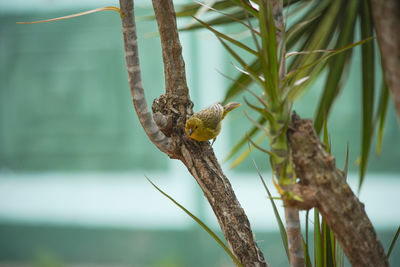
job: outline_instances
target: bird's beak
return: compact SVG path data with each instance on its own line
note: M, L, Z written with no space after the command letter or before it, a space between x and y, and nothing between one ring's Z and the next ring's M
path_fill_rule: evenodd
M189 129L189 135L190 137L193 133L193 129Z

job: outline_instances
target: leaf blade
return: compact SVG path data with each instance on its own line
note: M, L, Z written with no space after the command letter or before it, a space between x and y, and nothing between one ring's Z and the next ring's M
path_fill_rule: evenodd
M197 217L184 207L176 201L170 196L158 187L146 176L145 176L152 186L158 190L158 191L169 199L176 205L181 209L194 220L218 243L238 266L242 266L242 265L239 261L233 254L230 250L214 232L207 226Z
M285 226L284 225L278 211L274 201L273 200L272 196L266 184L264 179L261 174L254 159L252 159L254 165L261 181L269 197L271 204L272 205L275 217L278 223L280 233L282 242L286 252L288 260L289 260L289 252L288 243Z
M367 42L361 47L362 53L362 119L361 158L360 166L359 185L358 190L360 190L363 183L368 163L373 134L373 130L374 126L373 121L375 81L375 77L374 64L375 66L374 42ZM361 29L361 38L363 39L373 35L372 16L368 0L364 0L360 12L361 21L360 25Z
M399 226L393 238L390 246L387 253L387 258L389 258L391 254L393 248L397 240L400 233L400 226Z

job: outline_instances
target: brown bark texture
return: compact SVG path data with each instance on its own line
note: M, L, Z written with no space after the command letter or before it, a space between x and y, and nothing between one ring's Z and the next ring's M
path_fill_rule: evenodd
M247 217L236 197L231 185L229 181L222 171L213 151L207 142L206 144L198 142L195 143L188 139L181 144L182 161L195 178L212 208L216 216L230 248L234 254L244 266L268 266L262 254L254 240L254 237Z
M376 33L380 49L382 64L384 71L384 75L386 83L391 93L392 98L397 115L398 121L400 126L400 33L400 0L370 0Z
M185 119L193 113L186 80L184 64L176 23L176 17L172 0L154 0L153 5L161 39L165 78L165 93L153 101L153 118L149 118L144 93L141 82L136 35L136 27L134 21L133 0L120 0L120 6L123 14L122 22L129 83L136 112L151 141L170 157L181 160L195 178L214 211L225 237L232 252L243 266L268 266L261 252L256 243L247 217L236 197L231 184L223 173L209 142L197 142L187 137L184 133Z
M285 205L284 210L285 212L286 230L288 241L290 264L291 267L300 267L305 266L302 238L300 223L299 212L299 207Z
M288 138L297 174L300 179L299 188L296 192L300 197L304 196L305 202L311 203L319 210L321 214L335 234L352 266L388 266L388 262L384 250L368 217L364 209L364 205L360 202L347 183L344 172L335 167L335 158L326 151L324 146L320 141L315 131L311 120L306 120L300 119L294 112L288 132ZM306 204L299 202L300 206Z
M128 75L128 81L135 110L138 115L138 118L149 139L162 151L170 155L173 148L172 140L164 134L153 119L145 98L145 94L142 82L137 43L136 25L135 23L133 11L133 1L120 1L120 9L124 15L121 16L125 53L126 64Z

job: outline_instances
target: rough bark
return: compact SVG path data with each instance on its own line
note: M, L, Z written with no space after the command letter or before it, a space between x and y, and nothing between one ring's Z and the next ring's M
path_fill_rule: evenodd
M153 6L161 39L163 61L164 63L164 69L166 88L166 93L170 98L171 96L187 98L189 97L188 88L186 82L185 64L182 55L182 48L179 39L178 30L177 32L176 15L174 10L173 1L167 1L153 0Z
M399 32L400 26L400 0L387 0L383 1L379 0L370 0L373 17L378 41L380 49L385 80L390 91L397 115L398 121L400 125L400 36Z
M193 142L189 139L186 139L181 146L182 160L190 172L195 178L212 208L216 216L230 248L234 254L244 266L268 266L262 254L254 240L253 234L247 217L236 197L229 181L223 173L219 164L209 143Z
M294 206L293 207L289 206L285 206L284 210L285 212L286 230L288 241L289 254L290 262L290 266L295 267L304 267L305 262L304 260L304 256L301 232L299 214L299 208Z
M244 266L268 266L254 239L248 218L237 199L230 183L222 171L209 142L198 142L188 138L184 133L184 125L187 117L193 113L187 85L184 66L176 23L175 12L171 0L154 0L153 5L160 34L165 74L166 93L153 101L154 121L151 117L144 100L144 93L141 81L137 49L136 30L134 19L133 4L132 0L120 0L121 11L125 14L122 19L129 83L136 112L150 138L157 147L171 157L182 161L201 187L215 214L232 252ZM162 146L152 138L155 133L159 136L165 136L164 140L168 141L166 146ZM148 124L151 128L145 128Z
M142 82L138 52L136 28L133 11L133 1L120 1L120 9L125 16L121 17L124 43L125 54L128 76L128 80L134 106L140 122L143 128L151 141L162 151L170 155L173 148L172 140L166 136L160 130L153 119L146 102L145 95Z
M288 137L297 173L300 179L300 185L303 189L308 187L313 193L313 199L301 190L296 191L300 197L308 197L307 201L314 204L335 234L352 266L388 266L388 262L384 250L368 217L364 209L364 205L360 202L349 186L346 181L344 172L335 167L335 160L333 156L328 153L316 134L311 120L302 120L294 112L288 132Z

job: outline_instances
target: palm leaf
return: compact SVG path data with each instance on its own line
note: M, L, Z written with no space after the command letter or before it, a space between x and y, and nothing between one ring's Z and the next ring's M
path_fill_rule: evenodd
M255 126L260 130L264 132L265 135L269 136L270 134L267 129L264 125L260 124L255 120L249 116L247 112L244 112L245 115L253 124Z
M239 20L242 21L246 20L246 15L243 10L239 9L235 9L229 13L228 13L222 16L219 16L215 18L207 20L206 21L207 24L214 27L217 26L222 26L227 24L234 23ZM183 31L188 31L201 29L204 27L200 24L191 24L189 25L184 27L179 30Z
M374 46L374 42L368 42L361 47L362 51L362 130L361 153L359 184L359 191L362 185L367 167L370 149L373 133L373 121L375 81L375 76L374 67L375 63ZM360 10L361 24L360 22L361 30L361 35L363 39L373 35L372 16L368 0L364 0Z
M270 2L264 1L260 1L259 14L259 22L262 44L262 48L259 52L258 58L261 62L261 65L265 79L265 83L264 86L261 86L270 99L270 103L276 105L278 102L278 71L276 42L275 30L274 21L272 15L272 7L270 6Z
M249 77L251 77L253 81L257 82L260 86L263 86L263 82L260 78L246 63L237 53L224 42L221 38L217 36L218 39L221 43L226 49L239 63L249 74Z
M394 236L390 246L387 253L387 258L389 258L391 254L393 248L397 240L400 233L400 226L399 226Z
M322 226L323 232L322 230L323 242L323 250L324 260L325 266L334 266L336 257L335 256L336 247L335 243L336 243L335 237L332 231L325 220L323 218L322 222ZM326 116L325 118L324 116L323 129L323 142L325 146L326 151L331 154L331 146L328 129Z
M112 6L106 6L108 7L103 7L90 10L82 12L76 13L69 15L55 18L38 21L26 22L15 22L18 24L33 24L50 22L64 20L74 18L91 14L104 11L114 11L119 13L121 17L122 17L126 16L121 12L120 8Z
M236 78L232 84L227 90L224 98L223 103L227 103L233 98L244 91L246 87L247 87L251 84L253 80L250 76L243 73ZM260 61L256 59L254 61L249 64L249 68L253 70L256 75L260 75L261 66Z
M231 150L227 156L225 157L224 162L225 162L231 159L243 146L245 144L248 142L248 137L253 138L256 133L258 133L258 127L254 126L253 126L247 134L248 135L243 136ZM267 120L263 117L261 117L256 121L260 124L263 125L266 121ZM238 164L235 164L236 167ZM231 168L233 167L232 165Z
M231 15L231 14L223 12L210 6L208 6L202 3L199 4L206 8L220 14L221 15L229 18L234 22L238 23L251 30L251 33L255 33L259 35L260 35L260 33L250 26L250 20L247 15L247 19L248 23L247 25L243 20ZM245 16L249 13L245 12L244 12ZM196 15L195 15L195 17L200 17Z
M257 52L252 49L246 45L218 31L212 27L208 24L201 20L195 17L192 17L202 25L211 31L218 37L230 42L231 43L254 55L257 55Z
M327 121L326 117L324 117L323 128L323 142L325 146L326 151L329 153L331 152L331 146L329 136L327 125Z
M308 239L309 233L308 221L309 219L309 210L306 211L305 222L305 240L303 240L303 248L305 256L305 263L306 267L312 267L311 258L310 260L309 245L309 237Z
M234 168L243 162L249 155L251 151L253 146L249 145L247 149L240 154L232 163L230 166L231 169ZM263 133L261 136L260 135L256 141L257 144L260 144L266 137L265 133L264 135ZM249 143L249 139L248 141L249 135L245 136L246 139L244 141L248 143ZM256 127L253 128L257 129L257 133L258 132L258 128Z
M383 78L381 92L379 99L379 105L377 113L377 120L379 124L378 129L377 139L376 150L377 155L380 155L381 151L385 123L388 105L389 103L389 90Z
M333 238L333 233L325 220L323 218L322 222L322 226L323 254L323 259L325 266L329 267L333 267L335 258L334 256L335 248L334 244L335 242Z
M319 216L319 212L315 207L314 209L314 265L319 267L324 265L323 264L323 248L321 236L320 221Z
M272 152L268 150L263 148L253 141L252 140L251 138L248 138L248 141L255 147L261 151L267 154L272 158L276 158L277 156Z
M199 3L188 3L190 4L183 5L177 8L176 15L178 17L191 17L197 14L202 5ZM233 7L237 6L237 4L236 4L231 1L216 1L215 3L211 5L212 8L216 10L224 10Z
M286 255L287 253L287 257L289 260L289 252L288 243L285 226L284 225L278 211L272 196L266 184L264 179L261 174L254 159L252 159L254 167L255 167L257 172L264 187L269 197L271 204L273 208L274 214L278 224L282 242L285 249Z
M320 49L311 51L291 52L287 54L287 57L290 57L294 55L309 55L313 54L324 53L324 55L319 57L319 58L311 63L302 66L297 69L291 71L284 77L283 82L286 86L293 86L293 84L299 80L291 83L290 81L297 77L299 73L305 70L310 69L326 61L330 58L336 55L340 55L342 53L355 47L369 42L375 38L373 37L369 37L360 41L335 49ZM296 95L296 90L292 89L291 95ZM315 70L312 71L315 72Z
M322 96L317 109L314 121L314 126L318 134L321 129L324 116L328 116L333 103L341 88L339 84L343 77L345 68L351 56L351 50L337 55L328 62L329 70ZM346 15L335 46L337 48L350 44L353 42L356 17L358 6L358 1L349 1L347 4Z
M308 29L312 31L307 33L306 38L302 38L305 40L304 44L300 47L300 51L312 51L323 48L329 45L330 41L333 37L336 26L335 19L336 21L337 15L341 9L341 1L332 1L328 6L325 2L325 5L321 6L326 8L322 9L317 7L314 7L321 11L317 14L321 17L316 22L312 24L308 24ZM288 68L289 72L300 68L304 66L313 66L312 63L319 59L319 54L311 54L309 55L301 55L296 57L291 63ZM312 68L308 69L308 68L296 73L296 77L294 77L294 80L299 80L310 75L315 70ZM303 87L307 87L305 85Z
M251 108L256 111L264 117L270 123L275 121L274 117L273 116L266 108L262 108L252 104L244 97L244 100L247 105Z
M343 169L345 176L344 174L345 179L347 179L348 169L349 153L349 144L347 144L346 152L345 161L344 169Z
M173 198L163 191L158 187L146 176L146 178L151 184L154 187L161 193L169 199L176 205L181 209L200 225L225 251L231 258L237 266L243 266L239 261L232 253L230 250L216 234L207 226L197 217L189 211L176 201Z

